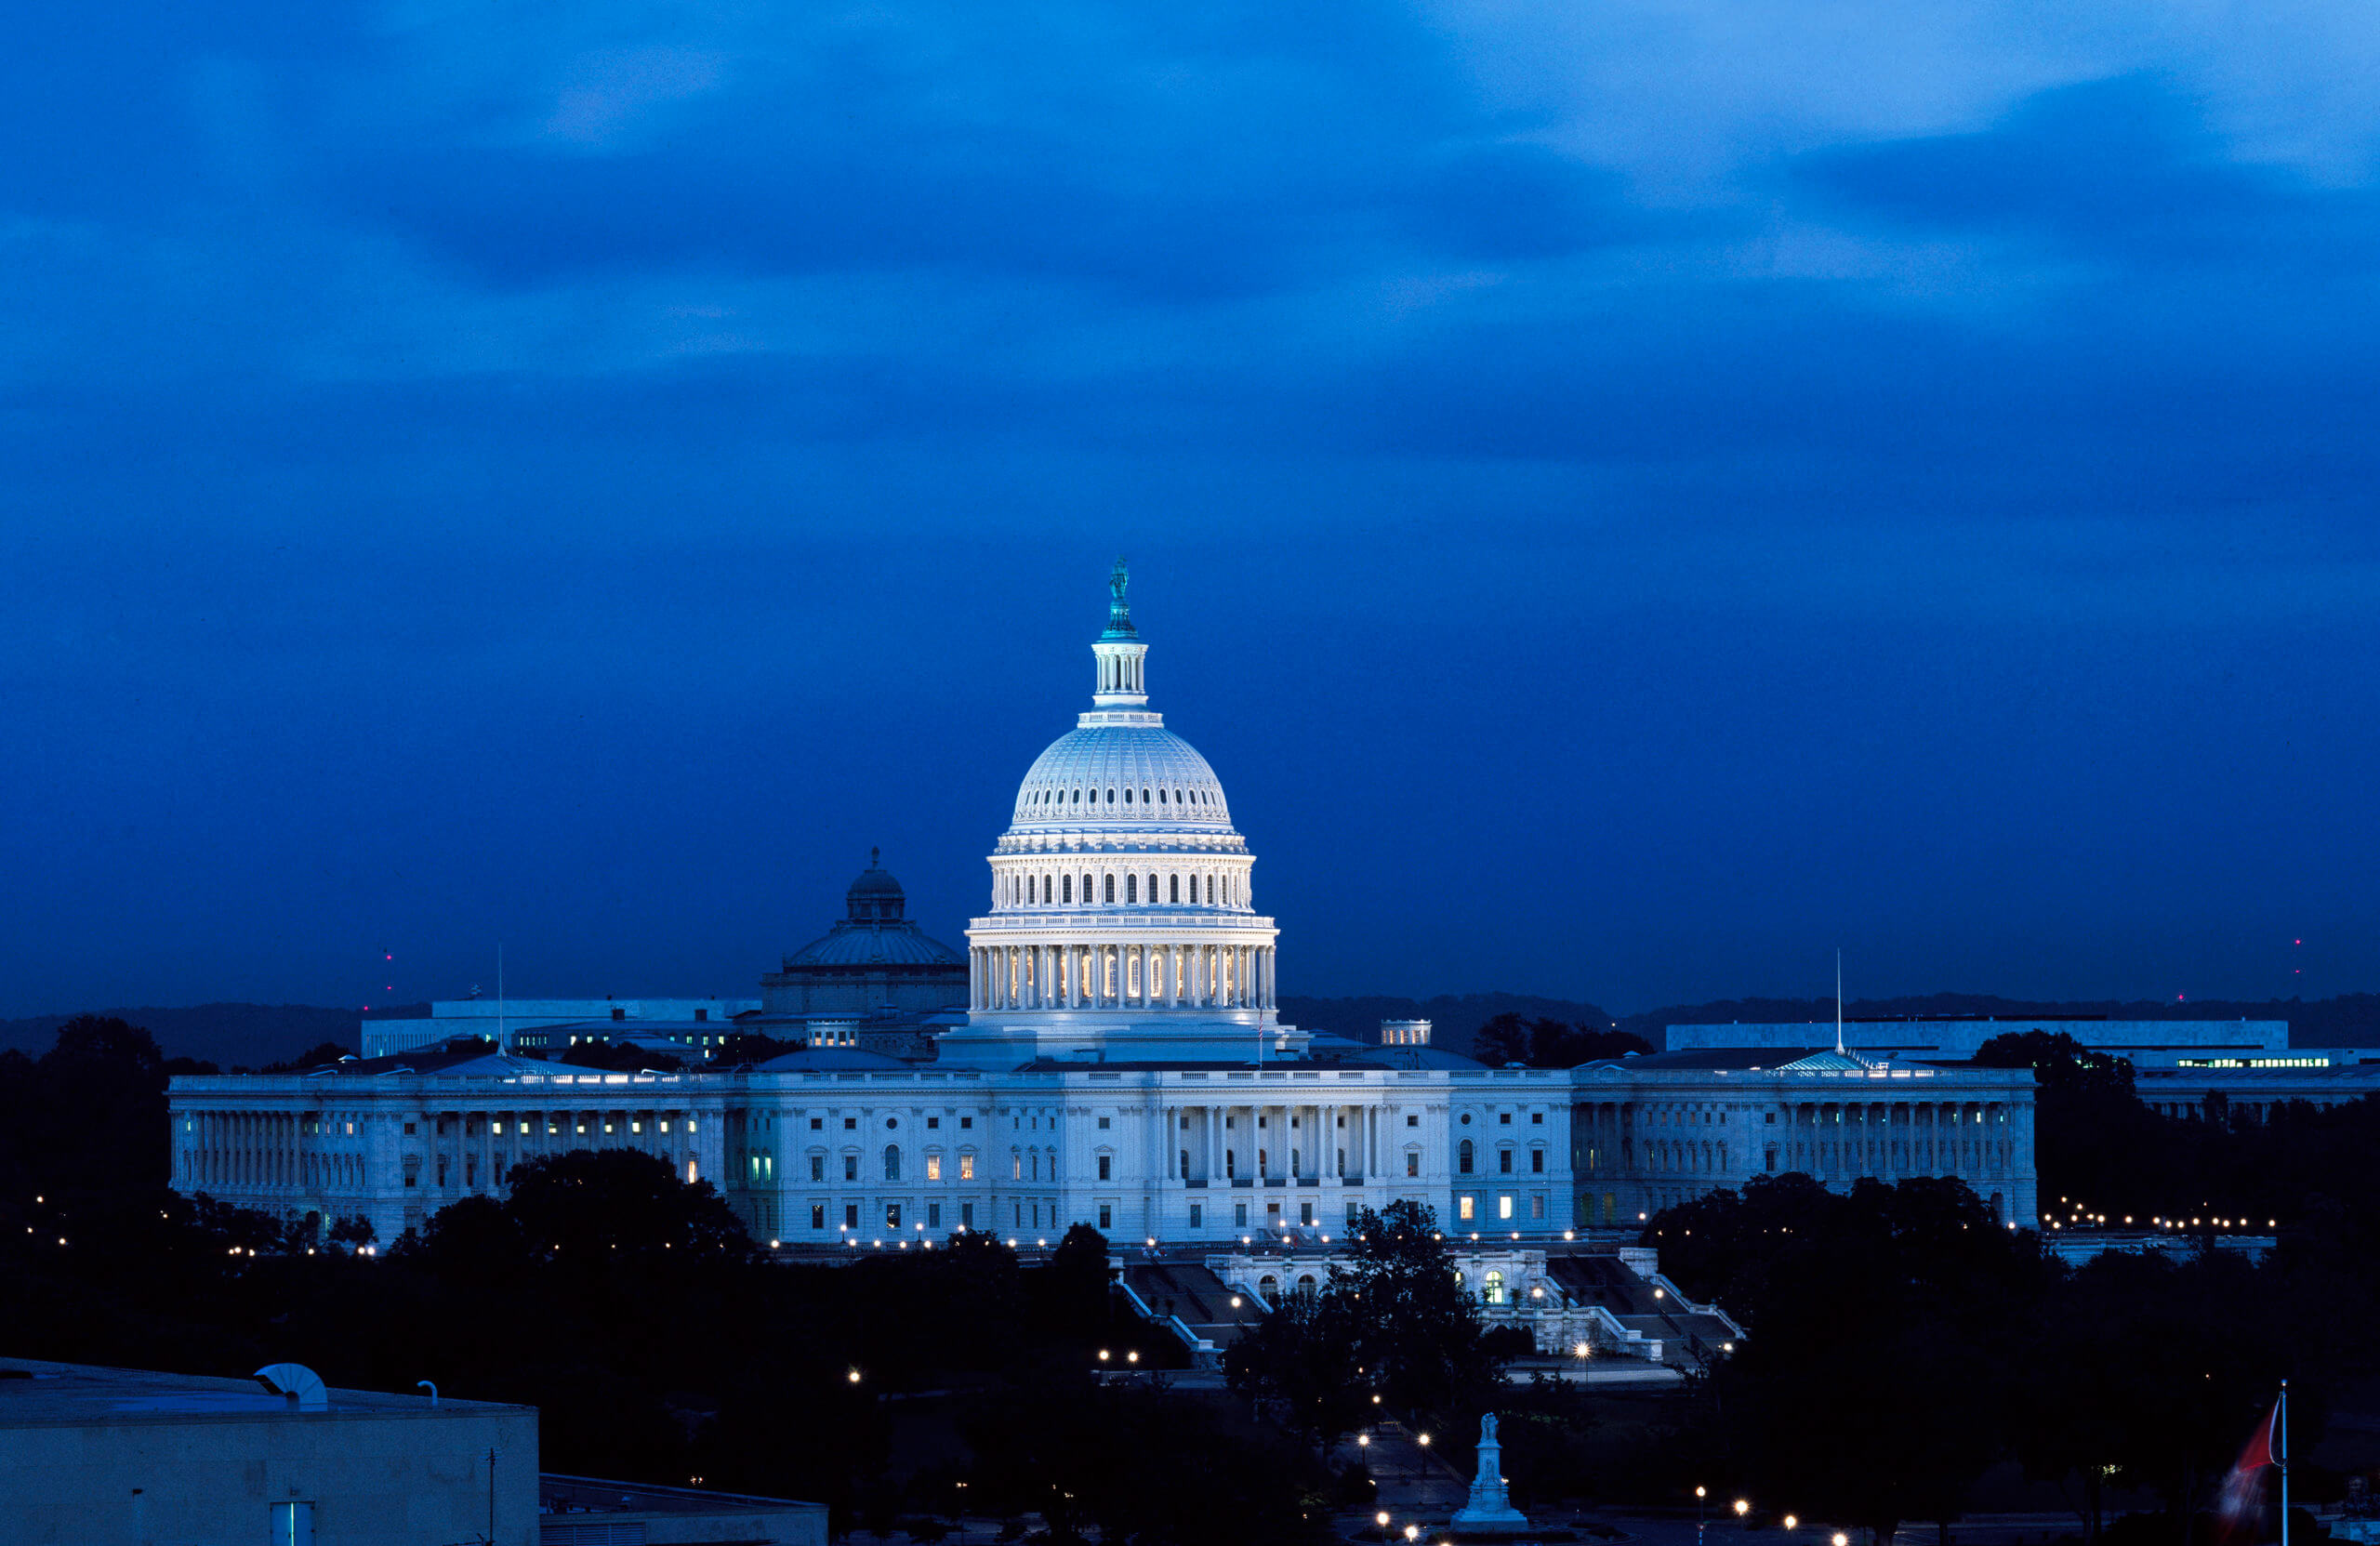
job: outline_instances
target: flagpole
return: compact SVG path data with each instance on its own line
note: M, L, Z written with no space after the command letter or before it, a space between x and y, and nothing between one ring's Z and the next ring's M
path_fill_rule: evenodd
M2290 1522L2289 1518L2290 1505L2287 1426L2287 1382L2285 1378L2281 1382L2278 1407L2277 1421L2279 1444L2278 1462L2281 1474L2281 1546L2288 1546Z

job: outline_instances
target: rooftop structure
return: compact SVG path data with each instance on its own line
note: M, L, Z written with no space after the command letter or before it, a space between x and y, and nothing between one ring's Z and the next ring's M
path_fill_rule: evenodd
M391 1539L435 1541L488 1539L505 1546L536 1546L537 1414L533 1407L325 1388L298 1366L274 1366L264 1379L224 1379L0 1357L0 1539L137 1546L170 1541L311 1541L316 1546L376 1546Z

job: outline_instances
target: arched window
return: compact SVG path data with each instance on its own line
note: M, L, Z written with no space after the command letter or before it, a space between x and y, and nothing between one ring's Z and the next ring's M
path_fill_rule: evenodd
M1179 904L1181 900L1180 876L1177 872L1170 878L1170 901L1174 904Z
M1206 879L1206 901L1209 905L1213 905L1215 902L1215 878L1210 873Z
M1081 877L1081 892L1085 905L1089 905L1093 894L1093 887L1092 877L1086 873Z
M1109 905L1113 905L1116 899L1114 883L1115 876L1111 873L1104 876L1104 902Z
M1474 1165L1474 1150L1473 1141L1466 1139L1460 1143L1458 1151L1458 1173L1468 1174L1473 1172Z
M1500 1305L1505 1302L1504 1294L1504 1276L1501 1271L1490 1270L1484 1275L1483 1289L1485 1302L1491 1305Z
M1147 878L1149 882L1148 889L1150 904L1154 905L1157 901L1158 894L1158 878L1152 872Z
M898 1182L901 1178L901 1154L897 1145L887 1144L883 1152L884 1179L889 1182Z
M1117 790L1111 786L1106 791L1106 802L1110 804L1116 803L1117 798Z
M1026 890L1025 900L1029 905L1037 900L1035 890L1035 878L1028 876L1025 882Z
M1127 904L1136 903L1138 899L1137 894L1137 875L1127 875L1126 899Z
M1149 790L1146 786L1143 786L1141 793L1142 802L1144 804L1149 801Z
M1161 804L1167 803L1167 790L1160 786L1157 791L1157 802Z
M1178 788L1173 791L1174 803L1183 803L1183 792Z
M1260 1294L1269 1300L1273 1299L1278 1294L1278 1279L1271 1275L1266 1275L1259 1278L1258 1286Z
M1072 876L1064 877L1064 901L1071 905L1073 898Z
M1127 803L1131 803L1133 799L1133 790L1129 786L1124 789L1124 801Z
M1296 1292L1310 1296L1317 1292L1317 1281L1312 1274L1302 1274L1298 1279Z

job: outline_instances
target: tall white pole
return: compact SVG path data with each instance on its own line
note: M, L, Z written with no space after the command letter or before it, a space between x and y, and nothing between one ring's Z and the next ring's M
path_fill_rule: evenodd
M1838 1054L1844 1054L1843 998L1840 951L1838 947L1836 964L1837 1033L1835 1050Z
M509 1031L504 982L503 951L502 944L497 942L497 972L499 986L499 1034L497 1038L499 1054L509 1053Z
M2290 1502L2286 1405L2287 1395L2287 1381L2283 1379L2277 1405L2278 1449L2277 1458L2281 1473L2281 1546L2288 1546Z

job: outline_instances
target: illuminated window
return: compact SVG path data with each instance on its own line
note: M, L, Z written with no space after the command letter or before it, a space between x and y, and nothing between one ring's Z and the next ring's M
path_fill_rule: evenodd
M926 1181L931 1182L940 1182L942 1178L942 1169L941 1157L937 1155L929 1155L926 1159Z
M1502 1272L1491 1269L1485 1275L1483 1281L1483 1296L1486 1302L1492 1305L1500 1305L1505 1302L1504 1292L1505 1280Z
M1405 1174L1409 1178L1419 1177L1420 1172L1421 1154L1409 1150L1405 1156Z
M1464 1222L1472 1222L1475 1215L1474 1198L1470 1196L1463 1196L1459 1199L1458 1211L1460 1219Z
M963 1182L971 1182L974 1180L974 1156L971 1155L962 1155L959 1158L959 1179Z
M1498 1217L1502 1220L1510 1220L1513 1216L1513 1198L1509 1196L1502 1196L1498 1198L1499 1206Z

